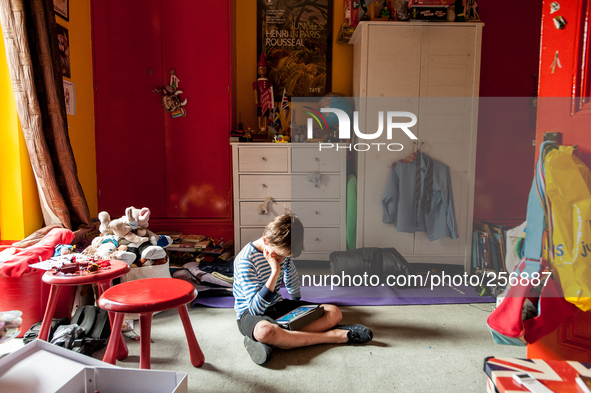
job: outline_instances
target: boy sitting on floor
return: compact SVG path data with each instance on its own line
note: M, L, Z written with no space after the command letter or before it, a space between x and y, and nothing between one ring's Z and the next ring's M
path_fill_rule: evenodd
M261 238L247 244L235 258L233 291L235 299L234 308L237 314L237 321L239 329L244 338L244 345L255 364L263 365L270 358L273 346L284 349L294 348L323 343L340 343L359 344L371 341L373 336L371 330L362 325L337 325L343 317L338 307L328 304L322 304L325 312L322 317L310 323L298 331L285 330L277 324L276 319L301 306L311 303L300 300L300 279L292 258L299 256L303 248L303 227L299 219L291 213L284 213L273 220L267 225ZM282 277L292 300L285 300L279 293Z

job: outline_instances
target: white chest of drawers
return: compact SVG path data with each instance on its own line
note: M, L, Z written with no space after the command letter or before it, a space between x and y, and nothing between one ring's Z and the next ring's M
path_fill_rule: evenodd
M297 214L304 226L304 251L298 260L328 260L330 252L346 250L346 150L337 148L319 150L318 144L236 143L232 143L233 171L234 217L235 252L238 253L248 242L258 239L267 223L275 217L283 213L286 208ZM260 208L269 197L274 199L266 205L267 214L260 213Z

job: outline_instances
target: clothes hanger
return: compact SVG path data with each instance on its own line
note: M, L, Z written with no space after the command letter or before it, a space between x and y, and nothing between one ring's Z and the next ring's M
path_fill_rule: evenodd
M420 145L417 141L413 141L413 150L412 152L406 159L402 159L390 165L389 168L392 169L395 167L397 162L401 162L410 163L414 162L414 161L420 152L422 147L424 144L424 142L420 142Z

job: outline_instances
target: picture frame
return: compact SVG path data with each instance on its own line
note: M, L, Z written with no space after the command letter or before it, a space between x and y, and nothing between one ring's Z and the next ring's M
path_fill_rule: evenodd
M282 2L278 0L257 0L257 60L262 52L267 62L267 77L273 87L274 98L275 102L281 102L284 89L288 97L322 97L332 91L332 46L333 0L325 0ZM254 72L256 65L252 64Z
M57 15L67 21L69 21L69 0L53 0L54 11L56 15Z
M69 38L69 34L68 29L56 23L56 30L58 45L59 65L61 76L67 78L71 78L71 68L70 55Z

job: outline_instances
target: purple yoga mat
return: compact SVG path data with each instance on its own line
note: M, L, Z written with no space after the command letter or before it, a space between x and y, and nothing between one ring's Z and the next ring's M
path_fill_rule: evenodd
M397 289L386 286L370 287L334 287L332 290L330 286L322 287L309 286L301 288L302 300L320 304L333 304L339 306L379 306L402 305L466 304L471 303L494 303L496 299L486 296L482 297L477 295L474 288L467 286L439 286L432 289L428 287L424 288ZM196 298L192 303L192 307L201 306L220 308L232 308L234 304L234 298L229 296L215 297ZM289 295L283 286L279 291L283 297L289 299Z

